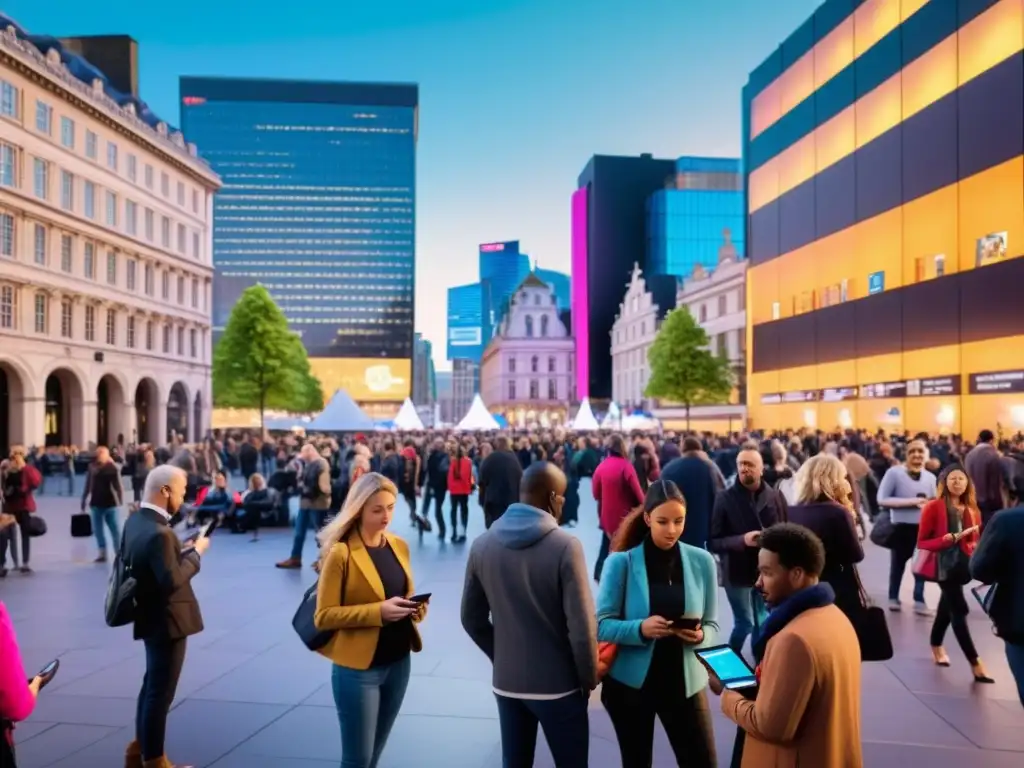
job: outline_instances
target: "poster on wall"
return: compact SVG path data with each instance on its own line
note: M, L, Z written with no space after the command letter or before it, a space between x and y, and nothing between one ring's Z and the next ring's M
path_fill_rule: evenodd
M969 393L974 394L1024 393L1024 370L1004 371L978 373L969 375Z
M1007 256L1008 240L1008 234L1006 231L988 234L976 240L976 266L980 267L1003 260Z

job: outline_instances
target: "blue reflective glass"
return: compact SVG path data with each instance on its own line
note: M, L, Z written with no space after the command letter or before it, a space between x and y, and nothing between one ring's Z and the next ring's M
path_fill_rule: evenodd
M696 264L710 269L717 265L721 256L731 243L739 258L745 257L745 245L742 191L697 190L659 190L647 200L647 249L645 275L669 275L680 278L691 275Z

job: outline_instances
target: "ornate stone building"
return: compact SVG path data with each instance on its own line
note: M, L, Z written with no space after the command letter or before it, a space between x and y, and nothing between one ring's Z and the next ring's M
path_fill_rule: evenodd
M676 282L672 277L656 276L649 286L638 264L634 264L632 275L611 331L612 387L612 400L624 407L638 407L646 404L647 400L644 394L650 375L648 352L656 337L661 320L674 306Z
M568 405L575 399L573 365L575 344L559 316L557 298L551 288L531 272L512 295L509 308L496 333L484 351L480 371L480 390L482 398L492 412L501 412L512 426L548 425L564 422Z
M114 92L93 67L51 41L41 49L21 37L12 25L0 32L0 450L12 444L48 445L126 442L165 442L172 430L193 440L203 437L210 423L212 233L210 226L213 195L221 183L181 135L147 111L138 114L141 103L133 95Z

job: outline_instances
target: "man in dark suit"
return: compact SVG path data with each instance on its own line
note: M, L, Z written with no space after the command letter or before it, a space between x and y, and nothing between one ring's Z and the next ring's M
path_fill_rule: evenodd
M501 517L510 505L519 501L519 487L523 477L523 469L518 458L511 450L511 445L507 436L501 435L495 439L495 450L482 461L479 471L478 484L480 501L485 513L485 526L489 529L494 522Z
M152 469L145 483L144 499L138 511L128 517L124 527L124 559L137 582L133 638L145 642L146 670L138 700L136 716L136 738L126 750L125 768L174 768L164 755L164 746L167 716L173 702L186 651L186 637L202 632L203 624L199 607L190 582L200 569L201 557L209 547L209 539L201 536L185 548L170 525L171 518L177 513L184 501L187 477L183 470L166 464Z

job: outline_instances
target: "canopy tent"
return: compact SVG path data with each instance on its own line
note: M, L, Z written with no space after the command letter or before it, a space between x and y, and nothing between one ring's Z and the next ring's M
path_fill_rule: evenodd
M305 417L273 417L265 419L265 429L271 431L303 431L309 428L311 421Z
M576 415L571 424L571 428L576 431L595 431L599 429L599 425L590 405L589 398L584 398Z
M375 425L373 420L365 414L344 390L339 389L334 394L321 413L306 426L307 432L345 432L372 431Z
M424 426L420 417L411 399L406 398L400 410L393 420L394 428L407 431L424 431Z
M660 421L653 415L641 412L635 412L624 416L621 420L621 425L620 429L624 432L632 432L636 431L647 432L659 431L661 427Z
M600 423L601 428L606 429L610 429L621 428L622 422L622 415L619 406L613 401L610 405L607 413Z
M469 410L466 415L457 425L456 430L463 431L494 431L500 429L499 424L489 412L483 402L479 394L476 394Z

